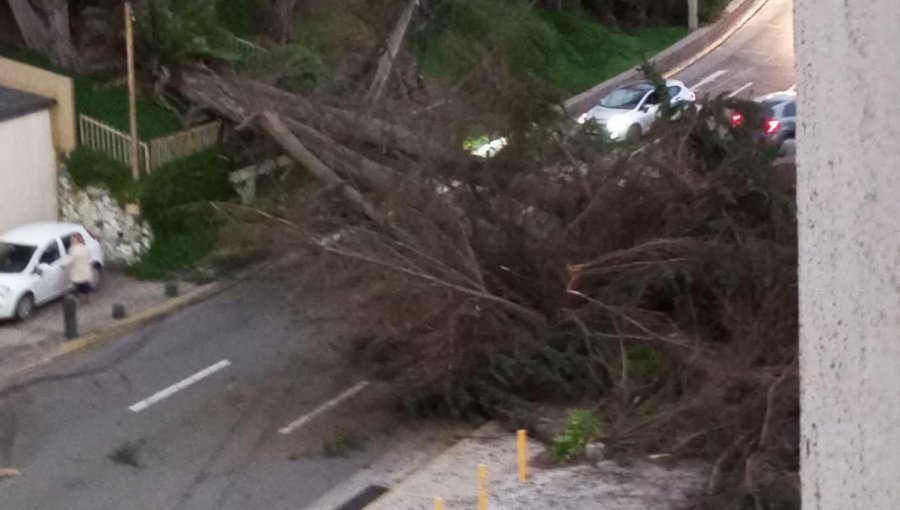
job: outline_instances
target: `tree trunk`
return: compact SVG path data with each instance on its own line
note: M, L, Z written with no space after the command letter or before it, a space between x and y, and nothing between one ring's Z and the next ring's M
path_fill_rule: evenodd
M343 179L317 157L293 134L276 114L268 111L260 115L257 122L259 126L285 149L291 157L300 163L315 176L329 186L340 187L342 195L347 199L349 203L371 220L385 227L386 223L376 211L375 207L365 199L357 189Z
M282 44L288 42L293 36L293 30L295 19L294 15L296 6L298 0L273 0L269 9L268 30L269 36L275 41Z
M75 68L77 64L77 54L72 40L69 19L68 0L39 0L42 12L46 13L46 20L39 10L27 0L8 0L11 10L25 42L28 47L44 54L54 63L64 68Z
M388 40L387 46L383 54L379 60L379 65L366 97L367 101L372 103L377 102L382 95L391 73L394 62L404 39L409 25L416 8L420 0L410 0L398 21Z

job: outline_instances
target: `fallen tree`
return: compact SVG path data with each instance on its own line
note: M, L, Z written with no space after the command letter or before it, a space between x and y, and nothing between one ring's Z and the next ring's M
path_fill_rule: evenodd
M292 249L312 248L324 278L354 285L346 290L346 320L359 323L360 334L351 354L397 384L411 409L502 417L523 425L544 402L594 402L605 424L604 438L614 451L701 455L711 459L710 493L737 487L752 501L763 501L792 483L797 455L796 232L791 185L773 167L775 152L752 142L750 134L739 129L721 137L722 104L713 103L660 126L643 148L610 148L588 128L573 131L540 96L507 98L511 144L496 158L484 162L445 145L434 153L424 148L441 145L431 132L359 113L286 92L231 74L194 66L181 72L175 83L186 98L239 124L265 133L323 184L288 207L262 213Z

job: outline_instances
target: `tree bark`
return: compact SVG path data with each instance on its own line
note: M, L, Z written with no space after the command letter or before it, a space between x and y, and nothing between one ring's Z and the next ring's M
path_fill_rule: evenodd
M438 148L425 147L421 139L404 127L361 113L326 105L315 104L303 96L290 93L266 84L228 75L215 74L202 66L182 70L176 84L182 94L196 104L218 112L238 123L242 122L251 114L264 108L307 125L319 127L333 136L400 151L407 155L415 157L426 155L433 157L439 155Z
M68 0L39 0L41 9L37 9L29 0L8 0L14 17L24 40L27 46L48 56L54 64L70 69L77 67L77 54L72 40L69 19ZM40 10L47 14L45 19Z
M257 122L260 127L275 140L297 161L315 176L326 184L332 186L339 187L343 196L347 199L349 203L371 220L383 226L387 225L373 205L364 198L360 191L344 180L310 151L287 127L277 115L267 110L259 116Z
M416 8L419 4L419 0L410 0L398 21L388 40L387 46L379 61L378 68L366 96L367 101L371 103L377 102L383 93L392 71L393 65L406 34L409 25Z
M294 14L298 0L273 0L269 9L268 24L268 34L274 41L284 44L291 40L293 36L293 30L295 19Z

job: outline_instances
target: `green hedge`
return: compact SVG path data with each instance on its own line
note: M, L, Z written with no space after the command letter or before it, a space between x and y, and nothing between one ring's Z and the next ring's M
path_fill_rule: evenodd
M129 168L125 165L108 157L103 154L84 147L79 147L68 156L66 166L69 174L76 185L82 188L89 186L99 186L106 187L117 200L124 202L136 199L138 194L138 184L133 179Z
M219 219L209 203L233 199L234 192L228 179L228 166L217 150L208 150L162 166L140 181L140 200L143 214L150 223L154 233L154 242L150 249L130 271L133 276L146 279L161 279L170 277L174 272L193 266L212 251L217 241Z

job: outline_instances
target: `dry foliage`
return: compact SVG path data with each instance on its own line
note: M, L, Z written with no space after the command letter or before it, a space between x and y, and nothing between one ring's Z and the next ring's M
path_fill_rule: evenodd
M330 187L282 211L282 227L295 238L320 248L323 279L338 278L348 291L345 314L360 327L352 355L404 389L402 397L418 412L446 412L527 420L528 409L541 402L598 402L610 446L619 451L704 456L714 463L709 492L740 486L754 506L775 491L793 494L798 442L796 231L790 168L775 168L773 154L739 133L731 140L716 138L707 126L721 111L721 105L712 104L654 132L652 142L634 155L634 147L610 149L584 133L567 134L554 122L521 133L497 158L483 162L460 156L437 165L409 164L389 189L376 189L354 180L377 211L377 219L347 212Z
M659 125L640 146L610 146L588 128L575 129L553 108L553 97L536 84L515 82L496 72L473 70L478 86L464 84L437 97L405 98L402 83L389 84L390 93L374 106L364 100L302 97L222 71L195 66L181 72L175 83L187 98L244 126L257 126L314 175L323 185L287 195L263 212L287 247L312 249L320 282L345 290L342 314L360 331L349 355L403 389L402 397L412 410L527 420L528 410L542 402L596 402L604 420L605 440L616 451L702 455L714 463L709 492L741 487L756 507L796 472L798 433L796 223L790 169L774 167L775 152L753 143L748 132L718 128L724 107L718 100ZM493 159L481 160L460 151L463 132L474 122L508 134L510 145Z

